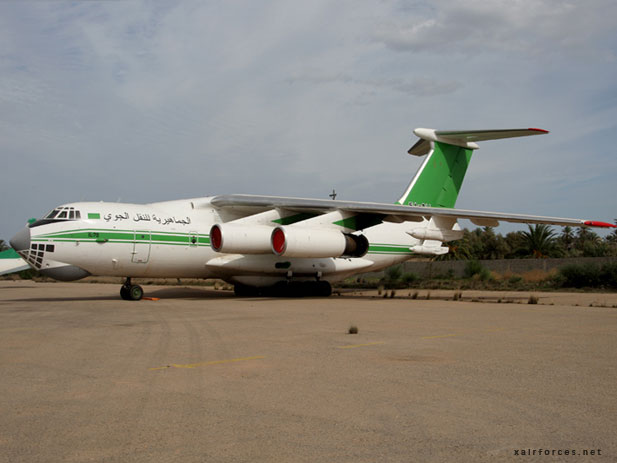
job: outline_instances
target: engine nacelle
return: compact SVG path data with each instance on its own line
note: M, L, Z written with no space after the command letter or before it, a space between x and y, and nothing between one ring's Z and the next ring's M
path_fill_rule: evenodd
M252 225L227 223L225 224L216 224L211 227L210 234L210 241L211 247L215 252L246 254L272 254L270 239L272 232L272 227L261 225Z
M287 227L279 226L274 229L271 234L271 249L277 256L294 257L310 257L314 258L325 257L338 257L342 256L355 257L362 257L367 253L369 245L368 239L363 235L355 235L343 233L337 230L320 228Z

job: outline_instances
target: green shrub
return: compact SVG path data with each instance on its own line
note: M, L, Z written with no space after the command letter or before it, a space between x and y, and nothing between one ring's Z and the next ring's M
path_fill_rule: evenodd
M414 283L420 279L415 273L407 272L409 273L404 273L400 279L402 283L406 285L406 286L410 286Z
M585 287L600 288L617 288L617 263L605 263L600 266L593 264L586 264L580 265L574 264L565 266L559 269L558 275L556 281L563 287L570 287L581 288Z
M474 275L479 274L484 270L485 270L483 266L481 265L479 261L475 260L471 260L466 263L466 264L464 268L463 274L465 278L472 278Z
M594 264L586 264L582 265L572 264L563 267L559 269L559 275L561 278L561 284L565 287L573 287L578 288L599 286L599 278L600 274L599 267Z
M523 281L523 279L521 276L517 275L513 275L508 279L508 283L511 284L515 285Z
M402 267L401 265L397 265L387 268L385 271L385 277L386 281L392 282L396 282L397 281L401 278L402 274Z
M602 265L600 272L600 277L602 286L610 288L617 288L617 263L613 262L611 263L607 263Z
M20 279L29 280L40 276L40 273L36 270L30 268L25 270L18 272Z
M485 268L482 264L476 260L471 260L466 263L463 273L464 278L477 280L482 281L486 281L491 279L491 275L489 270Z

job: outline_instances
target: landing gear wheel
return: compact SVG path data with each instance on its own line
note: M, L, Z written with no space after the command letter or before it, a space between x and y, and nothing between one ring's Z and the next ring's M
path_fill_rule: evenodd
M127 278L120 290L120 295L122 299L126 300L130 300L137 301L142 299L143 295L143 290L139 285L135 285L131 284L131 279Z
M144 293L142 287L138 285L132 285L129 290L130 301L131 300L137 301L142 299Z

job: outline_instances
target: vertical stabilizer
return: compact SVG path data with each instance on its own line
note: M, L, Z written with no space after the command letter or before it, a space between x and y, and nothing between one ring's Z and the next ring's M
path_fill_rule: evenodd
M415 129L414 132L420 139L408 152L413 155L422 156L426 155L426 158L397 204L411 205L422 205L434 207L454 208L473 152L479 146L474 142L479 141L545 134L549 132L545 130L530 128L523 129L480 130L468 131L439 131L431 129Z
M433 142L433 148L429 153L404 194L399 200L398 204L427 205L425 206L451 208L455 207L457 198L472 155L472 149L447 144L440 142Z

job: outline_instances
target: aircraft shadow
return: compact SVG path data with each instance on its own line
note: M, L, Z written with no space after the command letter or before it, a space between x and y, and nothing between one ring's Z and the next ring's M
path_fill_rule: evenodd
M196 288L183 288L173 287L153 290L149 291L147 286L143 286L144 290L144 298L175 299L211 299L232 298L236 296L231 291L219 291ZM66 302L89 301L112 301L125 302L120 298L119 291L112 294L93 296L67 296L47 297L8 299L4 300L7 302Z
M236 297L232 291L219 291L208 289L189 287L173 287L165 288L149 291L147 286L144 286L144 297L154 297L162 299L209 299L232 298Z
M85 296L77 296L73 297L53 297L33 298L29 298L11 299L6 302L61 302L84 301L94 301L117 300L121 300L119 296L95 296L89 297Z

